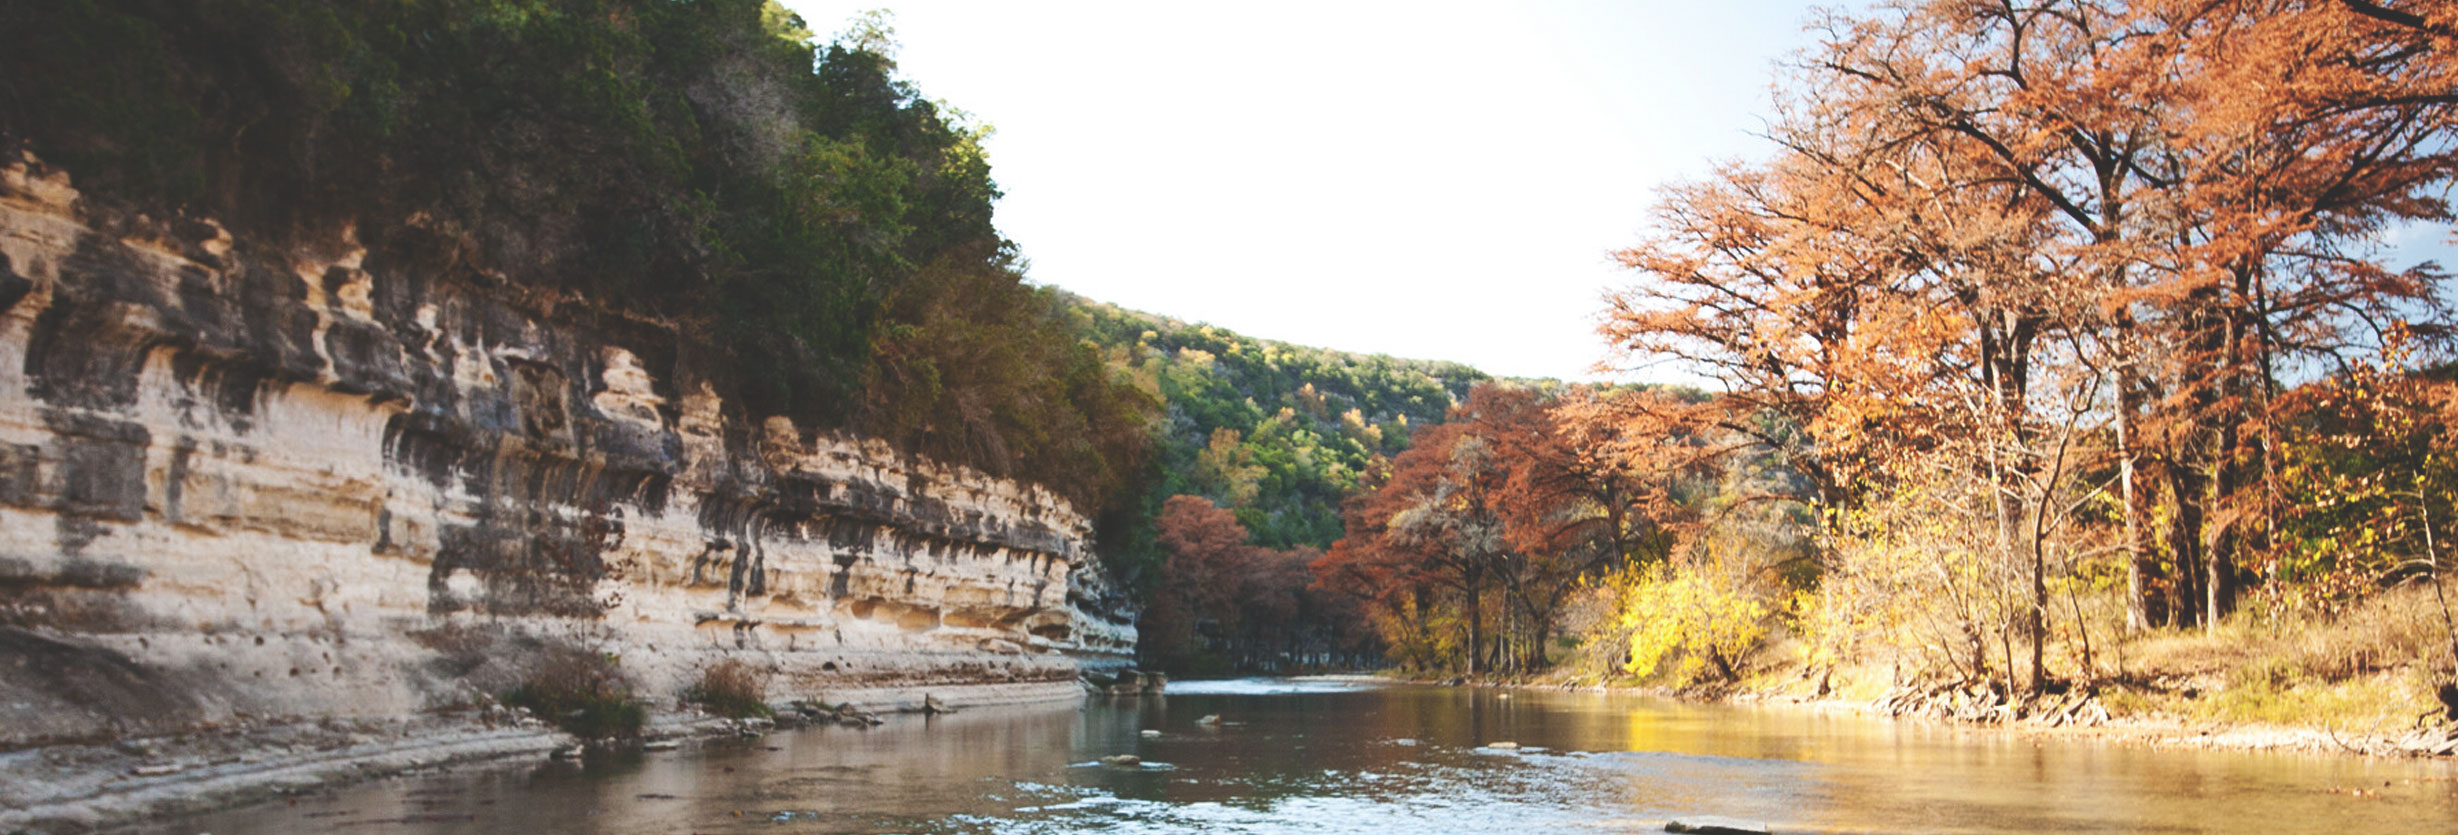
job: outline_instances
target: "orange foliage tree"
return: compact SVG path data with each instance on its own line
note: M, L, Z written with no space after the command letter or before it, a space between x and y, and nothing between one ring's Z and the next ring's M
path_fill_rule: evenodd
M1626 365L1671 358L1724 383L1736 408L1719 423L1742 433L1749 413L1777 415L1792 434L1759 439L1799 467L1831 520L1912 488L1985 522L1972 527L1990 576L2011 584L2006 606L1968 607L2012 622L1970 628L2006 643L2002 675L2014 676L2013 637L2026 639L2031 687L2043 688L2052 631L2089 639L2079 598L2060 625L2051 589L2097 573L2092 554L2122 553L2126 625L2214 623L2233 609L2239 585L2265 575L2287 496L2278 483L2283 388L2295 367L2371 349L2394 323L2426 340L2441 336L2437 269L2383 265L2369 243L2390 225L2451 219L2435 190L2451 181L2458 98L2452 11L2441 4L2302 0L1908 0L1824 21L1825 43L1801 56L1772 132L1778 154L1666 192L1655 232L1619 256L1644 279L1614 296L1603 331Z
M1139 620L1140 646L1148 667L1184 673L1216 674L1239 670L1276 671L1299 665L1329 661L1333 655L1358 649L1347 638L1361 631L1354 609L1342 600L1313 589L1309 566L1323 556L1313 548L1273 549L1250 545L1250 533L1232 513L1199 496L1178 495L1167 498L1156 524L1158 542L1167 556L1161 584Z
M1674 467L1661 465L1649 449L1670 449L1659 436L1629 436L1625 403L1673 399L1650 392L1601 393L1583 386L1548 392L1512 384L1478 385L1443 424L1424 429L1375 484L1346 507L1346 534L1313 568L1321 585L1359 600L1377 623L1395 659L1409 666L1476 673L1530 671L1547 667L1565 603L1589 582L1634 563L1662 559L1675 545L1689 514L1669 494Z

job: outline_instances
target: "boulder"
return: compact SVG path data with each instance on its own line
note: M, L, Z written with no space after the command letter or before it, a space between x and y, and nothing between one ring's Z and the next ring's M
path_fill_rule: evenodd
M1771 831L1764 823L1710 815L1676 818L1666 824L1665 831L1675 833L1697 833L1701 835L1770 835Z

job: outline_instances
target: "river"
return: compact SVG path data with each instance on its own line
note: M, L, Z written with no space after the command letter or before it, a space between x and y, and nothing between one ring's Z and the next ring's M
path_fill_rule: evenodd
M878 729L817 728L589 762L481 768L389 780L162 823L142 831L169 833L492 833L877 832L964 833L1177 832L1483 833L1659 831L1666 818L1703 813L1765 821L1779 832L2458 832L2458 770L2451 763L2334 756L2169 750L1780 708L1688 704L1628 695L1251 679L1173 683L1167 696L894 717ZM1139 754L1141 766L1101 765L1101 756Z

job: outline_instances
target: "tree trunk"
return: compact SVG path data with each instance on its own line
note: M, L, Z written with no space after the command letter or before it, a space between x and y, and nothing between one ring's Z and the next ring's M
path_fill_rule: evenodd
M2118 373L2118 403L2117 428L2124 545L2127 558L2126 631L2131 634L2146 629L2151 622L2147 592L2147 576L2156 567L2148 565L2140 534L2140 500L2136 488L2136 460L2132 442L2135 434L2132 425L2139 397L2129 368L2121 368Z
M2236 600L2233 553L2238 535L2231 529L2222 532L2216 537L2203 557L2207 573L2204 584L2207 605L2203 613L2203 625L2206 630L2216 630L2222 620L2233 611Z
M2236 602L2235 557L2241 537L2237 533L2244 526L2238 522L2204 535L2208 545L2204 553L2206 604L2203 623L2206 630L2215 630L2226 616L2232 613ZM2211 501L2214 506L2236 495L2244 485L2243 468L2237 448L2240 434L2231 420L2220 429L2218 448L2220 455Z
M2168 530L2169 550L2175 560L2174 582L2169 587L2171 626L2190 627L2201 623L2206 601L2202 599L2203 569L2203 548L2201 539L2206 493L2205 480L2190 462L2178 462L2168 467L2169 497L2174 509Z
M2044 667L2045 617L2048 601L2044 578L2044 543L2037 537L2033 537L2031 545L2032 604L2028 618L2031 643L2030 650L2030 676L2031 692L2037 694L2045 692L2046 676Z
M1480 564L1472 562L1466 571L1464 587L1465 602L1468 618L1468 649L1465 673L1475 676L1480 670L1479 666L1483 651L1481 592L1482 571Z

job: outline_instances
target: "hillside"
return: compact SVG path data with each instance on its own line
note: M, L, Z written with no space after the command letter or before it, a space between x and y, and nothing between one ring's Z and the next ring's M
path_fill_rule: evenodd
M1325 547L1341 535L1340 505L1383 460L1407 447L1414 429L1439 422L1472 386L1494 378L1466 364L1344 352L1246 336L1219 327L1145 313L1062 293L1075 329L1141 388L1162 400L1165 410L1153 444L1157 471L1144 495L1149 519L1168 495L1201 495L1231 510L1264 547Z

